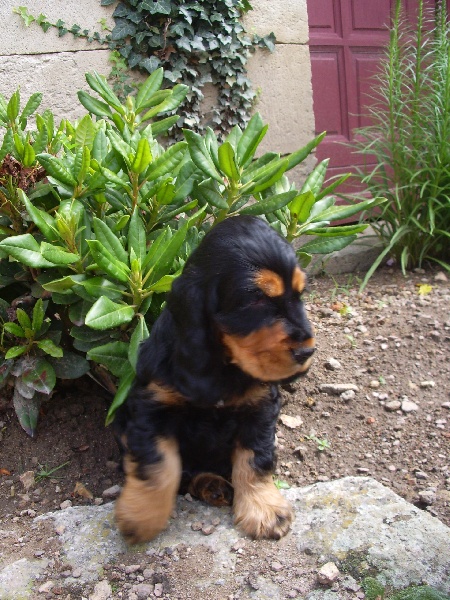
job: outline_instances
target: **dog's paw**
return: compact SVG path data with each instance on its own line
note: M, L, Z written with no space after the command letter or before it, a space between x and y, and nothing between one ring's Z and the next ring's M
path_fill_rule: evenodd
M273 483L271 482L257 490L251 490L235 496L234 508L235 522L247 535L255 539L268 538L275 539L279 539L288 533L289 529L294 517L294 513L290 504L280 493Z
M173 499L153 489L148 489L143 482L129 477L115 507L115 517L117 525L127 543L133 544L150 541L166 528L173 506Z

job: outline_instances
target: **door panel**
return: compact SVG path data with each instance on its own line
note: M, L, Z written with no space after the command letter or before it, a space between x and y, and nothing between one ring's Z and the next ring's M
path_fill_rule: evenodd
M317 159L330 158L329 176L355 170L355 166L363 164L363 158L354 153L348 145L352 139L352 132L355 128L368 125L367 108L371 102L370 96L371 80L376 71L389 39L388 23L396 0L307 0L310 37L309 41L312 70L312 83L316 132L328 131L327 136L317 150ZM408 16L414 23L417 7L417 0L404 0ZM434 0L426 0L429 6L434 8Z

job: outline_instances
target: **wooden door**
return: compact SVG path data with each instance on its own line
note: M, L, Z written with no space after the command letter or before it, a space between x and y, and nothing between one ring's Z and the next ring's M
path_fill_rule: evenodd
M370 78L374 74L385 47L389 40L389 21L396 0L308 0L309 40L312 70L312 82L316 133L327 131L327 136L317 150L317 159L330 158L328 177L355 170L356 165L362 164L362 158L345 145L352 140L354 129L368 124L366 107L370 104ZM407 13L410 20L414 21L417 8L417 0L404 0ZM434 5L434 0L427 0L428 4ZM346 188L350 191L351 185Z

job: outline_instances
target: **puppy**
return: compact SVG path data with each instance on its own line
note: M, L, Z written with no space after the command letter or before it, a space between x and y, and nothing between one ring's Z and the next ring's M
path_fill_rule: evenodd
M288 532L293 516L292 509L273 484L275 427L280 408L277 384L291 381L308 371L314 349L313 330L306 317L301 298L305 285L305 276L298 265L294 249L263 220L249 216L235 216L217 224L207 235L188 260L182 274L174 283L165 307L140 350L136 378L127 400L116 415L116 430L124 451L125 484L116 505L116 519L119 528L129 544L151 540L166 527L178 491L186 491L215 505L233 504L235 523L252 538L279 538Z

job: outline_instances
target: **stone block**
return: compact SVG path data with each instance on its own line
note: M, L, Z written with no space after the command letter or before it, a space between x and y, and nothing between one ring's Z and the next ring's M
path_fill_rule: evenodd
M51 27L45 34L40 26L34 23L26 27L21 17L13 13L13 9L21 4L15 0L0 0L0 18L2 22L2 35L0 39L0 55L37 54L92 49L97 48L98 44L89 44L85 39L76 38L69 33L59 38L57 31ZM25 4L32 15L37 16L42 13L53 23L61 19L69 27L75 24L92 32L97 31L101 32L100 19L106 19L109 29L115 25L112 16L115 5L102 7L99 2L88 0L70 0L56 2L51 0L33 0Z
M43 92L44 96L38 112L42 112L49 107L53 112L57 121L63 118L71 120L78 118L87 113L79 101L77 95L79 89L91 91L85 80L85 72L96 70L102 74L106 75L110 72L109 50L97 50L95 51L65 52L54 54L0 56L0 79L2 83L2 93L8 99L20 85L21 104L23 108L31 93Z
M273 31L279 44L306 44L308 40L308 20L306 0L293 0L289 2L275 2L272 0L256 0L251 3L254 10L248 12L243 19L246 28L249 33L255 33L261 36L268 35Z
M285 154L292 152L300 148L314 137L314 117L312 101L311 72L308 47L299 45L277 45L274 54L259 49L251 58L248 65L248 75L258 95L255 110L260 112L264 121L269 124L269 129L261 145L261 152L273 151Z

